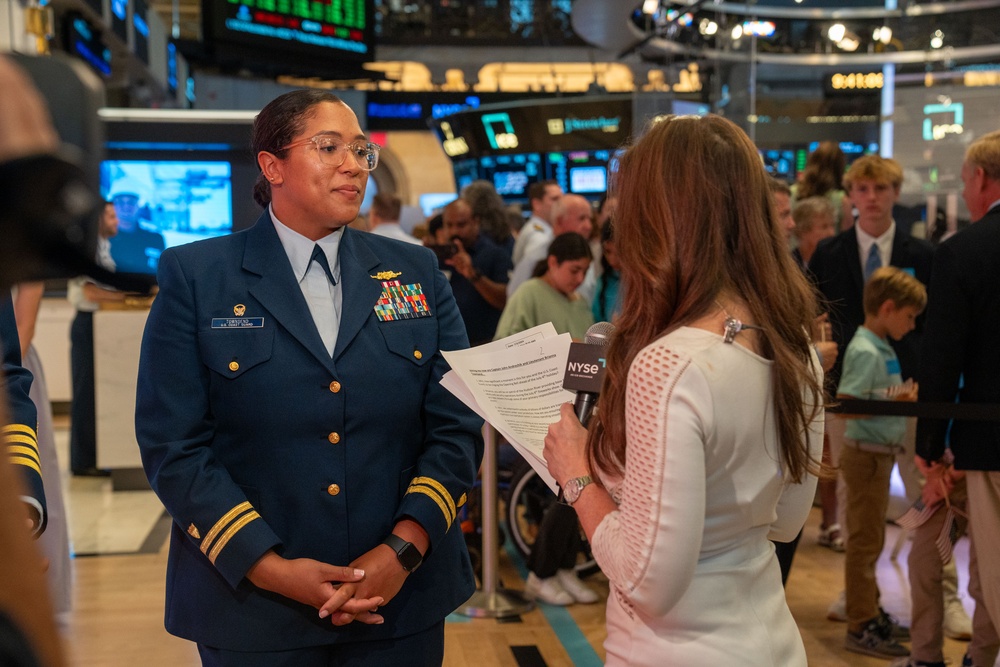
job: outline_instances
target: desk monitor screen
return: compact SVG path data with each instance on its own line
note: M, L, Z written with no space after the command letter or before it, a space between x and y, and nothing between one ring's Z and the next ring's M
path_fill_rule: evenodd
M118 272L155 274L162 249L229 233L233 230L231 163L224 161L139 160L105 160L101 168L101 194L114 204L119 221L118 234L111 239L112 258Z
M581 167L570 167L569 172L570 191L574 193L584 194L591 193L605 193L607 189L607 169L602 166L583 166Z

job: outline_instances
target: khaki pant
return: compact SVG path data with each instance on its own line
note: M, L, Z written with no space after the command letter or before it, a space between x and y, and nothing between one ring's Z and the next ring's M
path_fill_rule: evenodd
M940 662L944 660L942 649L943 643L944 597L942 561L936 544L947 515L946 508L941 508L925 523L914 530L908 564L912 606L911 643L911 657L917 661ZM970 531L969 591L976 603L973 619L973 636L967 650L975 665L993 665L1000 647L1000 641L983 603L978 564L973 536ZM966 481L959 480L951 495L951 504L963 512L966 507ZM967 529L967 520L957 515L957 523L960 533Z
M846 518L845 591L846 611L850 631L857 632L868 622L879 615L879 592L876 579L876 564L884 545L886 513L889 496L890 476L895 463L895 454L887 450L885 453L859 450L856 441L845 439L840 458L841 471L846 487Z
M968 492L968 504L970 512L970 531L974 538L973 546L978 562L984 564L979 573L982 593L981 597L992 621L995 633L1000 627L1000 570L996 563L997 555L1000 551L1000 471L968 471L966 476ZM993 663L981 663L977 661L976 665Z

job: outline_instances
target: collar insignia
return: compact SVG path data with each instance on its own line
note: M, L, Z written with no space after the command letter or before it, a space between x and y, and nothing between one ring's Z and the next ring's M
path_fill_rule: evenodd
M370 276L373 279L381 281L394 279L402 275L401 272L386 271L382 271Z

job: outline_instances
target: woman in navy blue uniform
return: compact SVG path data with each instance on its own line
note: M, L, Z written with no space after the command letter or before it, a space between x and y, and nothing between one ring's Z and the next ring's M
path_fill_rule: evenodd
M347 228L358 213L370 170L377 165L379 148L365 137L352 110L329 92L305 90L285 94L265 106L254 122L252 145L261 170L253 196L266 210L249 231L165 250L159 263L159 293L151 309L142 343L137 396L137 433L146 474L174 520L167 573L166 628L197 643L205 665L438 665L443 661L444 617L468 599L476 586L456 515L475 479L482 454L481 421L438 383L448 369L440 351L467 347L466 331L449 287L429 249Z

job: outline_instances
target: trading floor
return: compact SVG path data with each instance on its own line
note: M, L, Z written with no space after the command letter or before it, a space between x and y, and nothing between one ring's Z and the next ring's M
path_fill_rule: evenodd
M200 664L193 644L167 634L163 628L163 599L169 520L152 491L112 491L109 478L70 477L64 469L62 482L66 491L71 537L76 555L74 611L65 628L72 665L79 667L192 667ZM603 665L604 602L565 608L543 605L519 618L501 621L452 615L446 627L446 667L530 667ZM843 556L816 545L820 512L815 508L806 526L788 584L788 602L803 635L810 666L817 667L883 667L887 661L849 653L843 649L845 625L826 620L826 609L842 588ZM877 566L884 606L904 623L909 623L909 597L906 570L907 543L893 562L889 554L901 531L891 524L887 529L886 550ZM524 564L505 550L500 559L500 577L511 589L523 588ZM67 459L68 425L65 418L56 418L56 440L63 469ZM968 541L963 538L955 548L962 591L967 583ZM960 664L966 644L946 639L944 653L953 665ZM599 573L587 581L606 599L609 584ZM970 598L962 596L971 615Z

